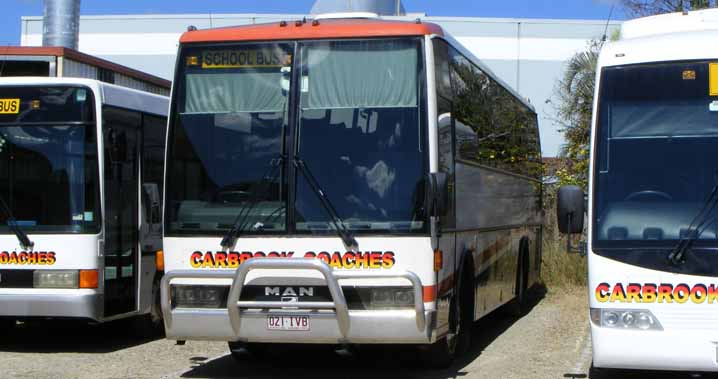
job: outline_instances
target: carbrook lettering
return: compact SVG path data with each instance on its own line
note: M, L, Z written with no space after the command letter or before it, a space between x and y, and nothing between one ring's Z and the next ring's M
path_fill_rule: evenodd
M619 283L612 285L608 283L600 283L595 290L595 297L598 302L603 303L634 303L638 304L655 303L673 303L682 304L690 302L697 304L709 303L708 304L718 303L718 284L713 284L708 285L699 283L692 286L684 283L677 284L663 283L659 284L649 283L640 284L638 283L630 283L626 285Z

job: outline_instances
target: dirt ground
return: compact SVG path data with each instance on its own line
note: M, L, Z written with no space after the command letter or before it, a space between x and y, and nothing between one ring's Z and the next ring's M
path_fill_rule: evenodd
M130 323L126 321L96 326L62 323L26 324L0 333L0 378L261 378L518 378L591 378L595 379L618 378L636 379L647 378L690 378L695 376L683 374L637 372L608 374L590 370L591 355L588 328L585 290L573 289L557 291L538 291L534 297L532 310L522 318L509 318L499 311L476 323L473 330L473 349L446 370L433 370L422 368L414 351L403 347L361 348L350 356L338 355L329 347L278 347L269 354L238 364L229 355L225 343L189 341L185 346L178 346L173 341L137 337L127 332Z

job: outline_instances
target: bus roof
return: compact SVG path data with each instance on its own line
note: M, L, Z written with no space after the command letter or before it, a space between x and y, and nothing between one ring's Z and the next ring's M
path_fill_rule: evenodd
M83 86L92 90L98 97L101 103L128 109L141 111L147 113L163 116L167 114L169 106L169 98L164 96L108 83L93 79L65 77L60 78L56 77L0 77L0 87L5 86Z
M713 30L718 30L718 9L707 9L687 12L678 12L651 16L639 18L627 21L622 24L621 31L621 39L630 39L662 34L681 32Z
M354 18L352 19L327 19L290 22L282 22L190 31L183 34L180 39L180 43L220 42L237 41L259 41L286 40L377 37L419 36L428 35L444 35L442 28L435 24L418 21L413 22L366 18Z
M718 30L707 30L703 31L691 31L652 35L638 38L626 39L606 44L603 48L598 63L599 67L658 62L713 59L718 61L718 47L715 43L718 38Z

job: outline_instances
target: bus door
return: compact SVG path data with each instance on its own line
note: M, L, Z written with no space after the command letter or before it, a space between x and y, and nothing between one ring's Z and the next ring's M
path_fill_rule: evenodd
M104 293L105 317L130 312L137 309L136 303L138 267L138 208L139 148L138 150L141 117L139 113L114 108L104 107L103 114L104 155L105 215L105 245L104 254L105 262Z

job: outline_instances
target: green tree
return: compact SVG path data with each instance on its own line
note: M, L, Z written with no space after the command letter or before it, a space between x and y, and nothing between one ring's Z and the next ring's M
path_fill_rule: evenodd
M562 148L561 155L569 163L556 172L561 184L576 184L585 188L587 184L590 135L597 60L601 45L601 41L593 40L589 44L587 49L572 56L567 63L567 67L562 78L558 83L555 91L557 116L567 143Z
M718 0L621 0L619 4L623 9L626 14L630 17L641 17L665 13L678 12L717 7Z
M577 184L585 188L587 184L590 135L591 120L597 61L602 42L598 40L592 40L586 50L578 53L569 59L565 73L557 85L555 92L555 105L559 122L566 141L560 154L566 163L556 173L561 184ZM620 0L619 4L628 16L637 17L666 13L718 7L718 0ZM618 39L617 34L610 39Z

